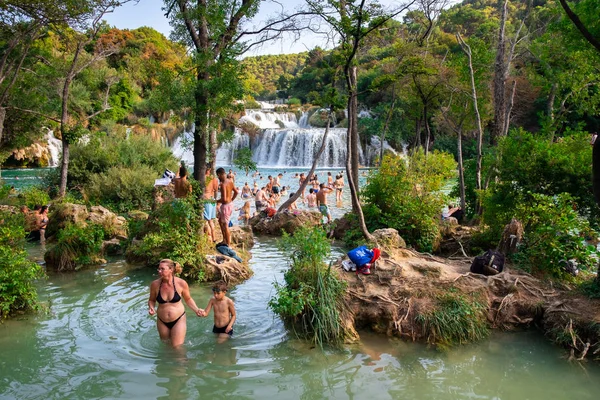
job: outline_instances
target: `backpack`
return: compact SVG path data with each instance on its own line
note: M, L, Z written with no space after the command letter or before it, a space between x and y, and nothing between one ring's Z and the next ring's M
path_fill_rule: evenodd
M265 209L266 215L266 216L270 218L274 216L276 214L277 210L274 208L269 207Z
M167 168L163 174L162 178L166 178L171 179L175 178L175 173L171 171L168 169Z
M368 263L372 260L374 256L374 252L370 250L364 245L362 245L348 252L347 254L351 261L358 267L360 267Z
M488 250L482 255L475 257L471 265L470 270L471 272L488 276L491 275L495 275L503 271L504 264L505 260L505 256L501 253L497 251L493 250Z

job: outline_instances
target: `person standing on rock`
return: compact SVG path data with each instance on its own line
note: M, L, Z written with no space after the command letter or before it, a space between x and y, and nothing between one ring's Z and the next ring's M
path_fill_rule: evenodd
M174 187L174 192L175 198L184 198L188 196L192 191L192 187L191 183L187 179L187 171L185 166L181 165L179 171L179 177L173 179Z
M239 193L233 181L228 178L223 167L216 170L218 178L221 183L221 196L217 201L220 206L218 220L222 233L224 242L229 247L231 247L231 236L228 225L233 211L233 202Z
M266 200L266 196L265 187L261 187L256 193L255 198L255 203L256 213L259 213L268 206L268 204Z
M204 207L203 217L206 222L204 228L206 234L210 237L213 242L216 242L215 235L214 219L216 218L216 204L215 200L219 185L219 181L211 174L211 164L206 164L205 187L203 198L205 202Z
M324 183L320 183L319 190L316 195L317 204L322 215L327 217L327 223L331 223L331 214L328 207L327 202L327 195L334 190L326 187Z

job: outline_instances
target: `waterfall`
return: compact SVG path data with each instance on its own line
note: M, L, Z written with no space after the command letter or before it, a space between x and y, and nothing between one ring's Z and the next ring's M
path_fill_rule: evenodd
M231 142L222 144L217 151L216 157L216 161L217 165L231 165L233 160L235 156L236 151L242 148L250 147L250 140L249 136L244 134L237 128L235 131L233 140Z
M182 160L186 165L193 165L194 161L192 146L193 142L193 126L191 131L186 130L175 139L171 149L172 152L175 157Z
M282 113L263 110L246 110L246 115L241 117L239 121L241 123L251 123L257 126L261 129L297 128L299 126L295 114L290 112L286 112Z
M54 135L52 130L49 130L47 134L46 133L46 138L48 150L50 154L49 163L49 167L57 167L59 164L60 158L62 151L62 144L61 140L57 139Z

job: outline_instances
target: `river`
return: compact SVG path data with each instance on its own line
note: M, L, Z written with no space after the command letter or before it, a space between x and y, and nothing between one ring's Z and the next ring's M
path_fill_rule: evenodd
M182 350L174 350L160 342L156 329L156 320L147 313L148 286L157 275L153 269L127 264L123 259L113 259L101 267L72 274L49 273L46 280L39 282L40 299L50 307L47 314L18 317L0 324L0 399L196 399L210 396L231 399L274 398L289 399L596 399L600 390L600 366L596 363L569 363L563 350L553 345L538 332L495 333L487 340L441 352L423 345L362 332L360 343L339 349L318 349L287 332L280 319L267 308L268 299L274 294L273 281L282 281L287 259L277 248L276 239L260 237L252 251L251 267L255 274L251 279L232 288L229 293L236 303L238 317L233 338L219 345L211 331L213 318L196 318L188 309L187 336ZM211 295L210 285L191 284L191 293L200 307L204 307ZM42 249L34 244L28 249L33 259L42 260ZM344 208L334 207L334 216L344 213ZM339 256L341 249L334 248L332 258ZM293 170L286 173L288 181Z
M154 318L147 314L148 285L156 276L154 270L126 264L123 260L116 259L97 269L71 274L49 274L48 279L40 283L40 298L50 306L49 314L23 317L0 324L0 399L194 399L216 396L231 399L273 398L284 399L464 399L595 399L600 391L600 367L594 363L581 364L567 362L563 351L551 344L537 332L499 333L482 342L441 352L419 344L363 333L361 343L340 349L320 350L286 332L281 320L267 308L268 299L273 295L272 281L282 280L285 258L277 249L275 239L260 238L253 250L251 265L255 273L251 279L233 288L229 294L236 303L238 317L233 338L219 345L211 332L212 318L196 318L188 309L188 330L184 348L177 352L159 341ZM201 308L205 306L211 294L209 285L191 284L191 293ZM33 257L40 258L39 246L29 249Z

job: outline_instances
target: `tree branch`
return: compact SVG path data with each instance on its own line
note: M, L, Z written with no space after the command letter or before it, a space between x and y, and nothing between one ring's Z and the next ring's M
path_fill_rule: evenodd
M567 15L586 40L596 48L599 53L600 51L600 41L595 38L587 29L576 14L570 8L565 0L559 0L562 7L565 11Z

